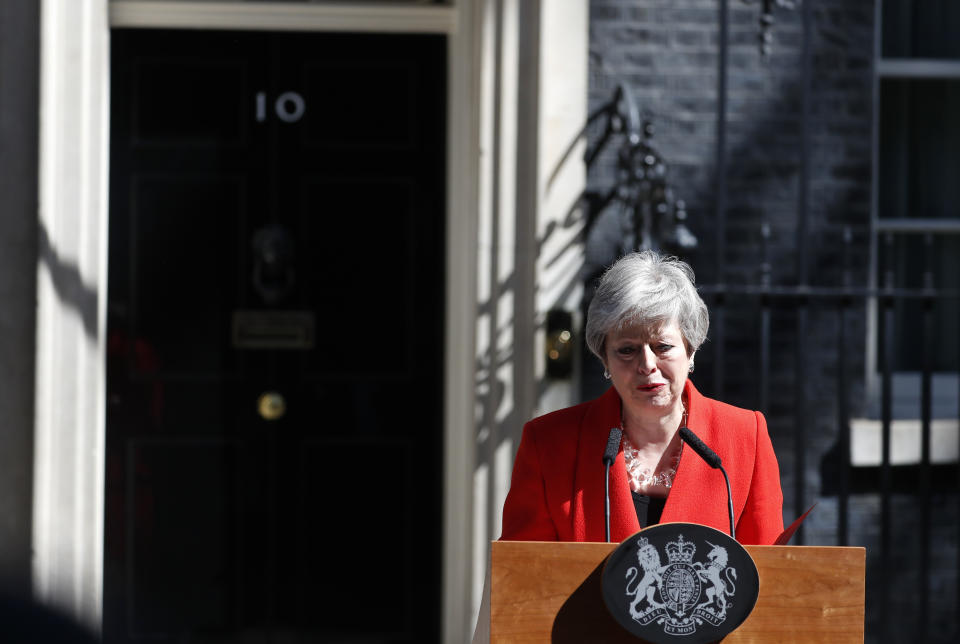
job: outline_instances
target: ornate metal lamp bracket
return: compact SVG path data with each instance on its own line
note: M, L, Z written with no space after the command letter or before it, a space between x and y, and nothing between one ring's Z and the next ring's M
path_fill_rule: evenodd
M619 205L625 228L624 233L625 251L647 248L670 250L674 252L689 250L697 246L697 240L687 225L687 211L684 201L675 197L673 189L667 178L667 164L653 143L654 124L648 119L641 118L636 103L628 86L621 82L617 87L611 100L599 108L588 118L587 125L599 119L605 119L605 127L599 139L584 155L588 167L594 163L603 147L614 137L619 138L616 181L609 191L592 204L590 221L607 206L615 202Z

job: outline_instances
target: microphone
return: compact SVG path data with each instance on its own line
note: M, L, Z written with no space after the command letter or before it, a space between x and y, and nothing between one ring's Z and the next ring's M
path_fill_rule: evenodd
M715 469L719 468L722 469L721 462L721 458L709 447L693 432L689 428L684 426L679 429L680 436L710 467Z
M735 539L734 514L731 489L729 479L727 473L721 464L721 458L709 447L693 432L689 428L684 426L679 429L680 438L689 445L711 468L720 469L724 477L726 485L728 498L728 510L730 529L730 536Z
M609 476L610 468L614 461L618 452L622 436L622 431L620 427L613 427L610 431L603 456L603 462L605 466L605 527L606 541L610 543L610 506L609 483Z

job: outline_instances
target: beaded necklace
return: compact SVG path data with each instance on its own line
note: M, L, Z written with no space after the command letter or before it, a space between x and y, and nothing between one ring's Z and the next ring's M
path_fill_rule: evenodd
M676 455L670 458L669 465L658 471L656 468L643 467L643 462L640 457L638 448L632 443L627 434L623 431L623 446L624 460L632 492L641 492L645 487L656 486L671 488L677 471L682 449L677 451ZM687 426L687 410L684 404L681 426ZM621 419L621 430L624 424Z

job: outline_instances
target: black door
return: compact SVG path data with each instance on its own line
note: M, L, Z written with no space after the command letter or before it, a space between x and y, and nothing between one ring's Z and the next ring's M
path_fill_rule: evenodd
M104 629L106 642L427 642L439 639L441 524L445 69L446 39L436 36L114 30L112 54L107 496Z

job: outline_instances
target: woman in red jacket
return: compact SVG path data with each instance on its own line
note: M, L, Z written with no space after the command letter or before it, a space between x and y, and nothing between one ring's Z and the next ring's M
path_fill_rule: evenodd
M737 408L702 396L688 379L696 351L706 337L709 320L706 306L695 289L693 270L685 262L646 251L623 257L605 272L589 308L586 331L588 347L601 361L612 387L598 399L539 417L526 424L515 461L511 486L504 505L501 540L603 541L605 537L605 499L602 457L611 427L621 427L624 437L610 474L611 541L621 541L647 525L678 521L698 523L729 531L727 492L723 476L682 443L677 430L686 425L719 455L730 477L737 539L744 544L771 544L782 533L782 498L778 466L762 413Z

